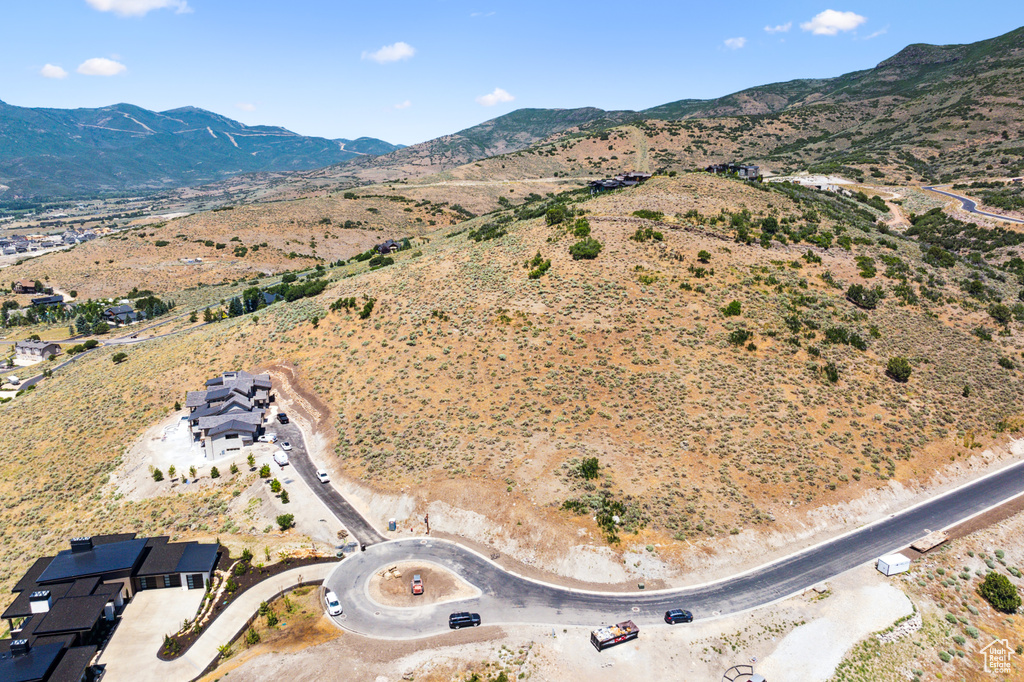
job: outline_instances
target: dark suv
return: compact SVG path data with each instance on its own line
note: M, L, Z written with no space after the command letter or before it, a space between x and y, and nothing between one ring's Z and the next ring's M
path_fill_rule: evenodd
M289 419L286 413L282 412L278 412L277 417L278 421L282 424L289 424Z
M686 610L678 609L673 609L666 612L664 618L666 623L670 624L685 623L689 623L693 621L692 613Z
M449 617L449 627L452 629L460 629L466 627L475 627L481 624L480 614L465 612L452 613Z

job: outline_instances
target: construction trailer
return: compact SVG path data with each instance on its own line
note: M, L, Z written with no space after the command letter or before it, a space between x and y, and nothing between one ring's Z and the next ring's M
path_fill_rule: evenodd
M876 564L877 570L887 576L894 575L910 571L911 559L900 553L895 553L880 557Z
M591 643L598 651L632 640L637 639L639 635L639 629L631 619L617 624L609 626L604 626L592 631L591 636Z

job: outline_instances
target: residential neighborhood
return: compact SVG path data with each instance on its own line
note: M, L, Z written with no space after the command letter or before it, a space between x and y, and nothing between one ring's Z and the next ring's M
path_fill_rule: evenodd
M188 420L193 439L203 445L207 459L215 459L236 454L244 447L252 445L262 431L266 413L273 398L269 374L254 375L244 371L229 371L206 382L206 390L187 392L185 408L189 410Z

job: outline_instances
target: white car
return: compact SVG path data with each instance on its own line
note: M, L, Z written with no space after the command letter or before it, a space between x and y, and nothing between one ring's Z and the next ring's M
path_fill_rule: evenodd
M285 451L289 451L293 448L292 447L291 443L288 441L284 441L280 443L280 445L281 449Z
M270 432L262 435L257 438L258 442L265 443L276 443L277 439L276 433Z
M280 450L275 452L273 456L274 461L280 466L283 467L288 464L288 456L286 452Z
M329 483L329 476L327 471L322 469L316 470L316 475L318 479L321 483Z
M332 616L338 616L342 614L343 610L336 594L332 591L328 590L325 594L325 601L328 614Z

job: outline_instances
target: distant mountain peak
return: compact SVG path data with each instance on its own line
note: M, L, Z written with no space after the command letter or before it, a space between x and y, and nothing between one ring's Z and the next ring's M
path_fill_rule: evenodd
M940 46L925 44L913 44L908 46L895 55L878 64L876 69L915 67L922 66L937 65L953 63L962 60L967 50L967 46L961 45Z

